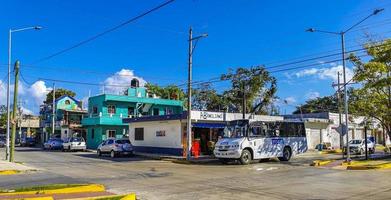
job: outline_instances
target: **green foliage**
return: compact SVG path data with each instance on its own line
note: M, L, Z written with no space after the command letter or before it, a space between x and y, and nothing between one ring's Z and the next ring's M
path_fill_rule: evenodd
M6 127L7 119L7 109L5 105L0 105L0 127Z
M336 96L323 96L325 97L320 97L313 99L308 100L302 105L297 107L293 114L300 114L302 110L303 113L309 113L328 112L338 112L338 101Z
M354 55L350 55L350 59L354 64L356 68L355 71L354 81L361 83L362 87L357 89L352 90L350 98L350 110L353 114L362 115L373 118L378 119L391 137L391 41L390 39L380 43L370 42L365 46L367 54L372 57L368 62L364 62L358 57Z
M70 90L65 89L61 88L57 88L59 89L56 89L55 96L56 99L64 95L68 95L72 97L75 97L76 95L76 93ZM50 91L46 96L45 104L46 103L52 103L53 99L53 91Z
M228 104L224 97L216 92L216 90L212 89L209 84L202 84L200 88L199 89L195 89L193 90L192 101L192 109L197 110L220 111L224 110L227 108Z
M246 109L247 113L266 114L267 112L267 107L276 99L277 83L275 77L271 76L269 72L262 66L255 66L257 67L245 68L237 68L234 72L231 68L228 73L221 76L221 80L231 80L231 89L224 92L223 95L225 99L229 102L230 111L238 112L243 111L242 104L242 98L244 94L246 97Z
M183 100L185 99L185 95L183 91L178 87L174 85L169 85L165 87L162 87L155 84L148 83L144 86L147 88L148 92L156 95L160 97L160 98L167 99L179 100Z

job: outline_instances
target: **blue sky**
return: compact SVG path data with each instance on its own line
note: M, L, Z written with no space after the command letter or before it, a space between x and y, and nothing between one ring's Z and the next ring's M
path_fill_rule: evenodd
M199 41L194 57L194 80L207 80L226 72L229 68L242 67L264 64L269 67L297 60L339 52L340 44L337 36L304 32L309 26L327 30L339 31L368 15L376 8L385 8L384 12L370 19L347 35L346 44L348 50L355 49L364 41L366 32L376 39L390 37L391 3L385 0L379 0L275 1L245 0L178 0L166 7L120 29L110 33L78 48L42 62L36 61L103 31L163 2L159 0L83 1L72 0L66 1L53 0L39 1L12 0L2 2L0 9L3 19L0 25L0 63L1 92L0 104L5 104L4 78L6 74L8 29L39 25L44 28L39 31L30 31L13 33L13 61L18 58L22 64L23 85L21 97L25 108L37 113L39 101L52 85L52 81L37 82L39 78L44 78L93 83L125 83L132 74L146 81L163 85L184 83L187 77L187 46L188 30L191 25L195 34L208 33L209 37ZM299 104L310 98L332 94L335 90L330 86L335 79L336 71L340 70L339 63L320 64L340 57L333 57L300 64L271 69L270 71L314 64L305 68L273 73L278 78L278 96L289 101L291 105L280 105L282 113L289 113ZM101 92L101 87L57 82L55 86L74 90L79 100ZM220 91L228 88L227 83L217 83L213 86ZM108 78L121 71L127 76ZM122 69L134 70L132 73Z

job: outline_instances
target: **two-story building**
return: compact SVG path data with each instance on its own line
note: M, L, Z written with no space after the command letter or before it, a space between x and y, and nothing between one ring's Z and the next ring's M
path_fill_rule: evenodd
M54 119L55 123L54 130L54 135L52 135L52 123L53 117L52 103L48 103L41 105L40 112L41 120L41 124L43 135L42 139L45 141L49 138L54 137L61 137L61 139L65 139L74 136L80 136L86 138L86 130L82 127L81 122L83 118L88 112L82 108L82 102L68 95L64 95L56 99L54 108L55 110Z
M148 94L146 88L142 87L137 87L138 84L127 89L123 95L105 94L90 97L88 101L88 115L82 120L83 127L86 127L87 131L87 148L94 149L103 141L110 137L120 138L128 136L128 124L124 123L121 119L145 116L152 116L183 113L183 102L178 100L161 99L153 94Z

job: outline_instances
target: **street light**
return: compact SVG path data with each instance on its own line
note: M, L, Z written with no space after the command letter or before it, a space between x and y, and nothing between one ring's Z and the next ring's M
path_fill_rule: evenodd
M33 27L28 27L16 29L9 29L9 34L8 53L8 75L7 94L7 116L6 143L6 159L7 161L9 156L10 150L10 105L10 84L11 64L11 58L12 38L12 33L24 31L29 30L39 30L43 28L40 26L31 26Z
M192 67L192 56L195 48L199 39L204 38L208 36L208 34L204 34L194 37L192 35L192 29L190 26L189 33L189 38L188 43L189 41L188 69L188 93L187 106L188 104L187 113L187 146L186 159L189 160L191 159L191 151L192 139L191 134L192 136L191 129L191 97ZM193 41L196 41L194 45L193 47Z
M346 61L345 54L345 37L344 39L345 34L369 18L383 11L385 9L375 9L371 14L364 18L360 21L356 23L344 31L338 32L327 31L314 29L315 28L310 28L305 31L310 32L317 32L329 34L339 35L341 38L342 55L343 69L343 77L344 97L344 102L345 122L345 127L347 127L343 129L343 133L344 131L346 135L346 143L347 159L346 157L347 162L350 162L350 151L349 147L348 126L348 102L347 95L346 74L346 66L345 59Z

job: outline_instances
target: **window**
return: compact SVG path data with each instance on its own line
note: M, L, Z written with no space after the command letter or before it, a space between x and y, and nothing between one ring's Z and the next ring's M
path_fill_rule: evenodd
M135 128L135 140L144 140L144 128Z
M166 114L168 115L173 114L173 109L171 108L166 108Z
M70 101L69 100L65 100L65 104L68 105L70 105Z
M93 106L92 110L93 114L97 114L98 113L98 109L97 106Z
M91 139L94 139L95 132L93 128L91 130Z
M254 126L256 127L252 127L250 128L249 137L264 137L266 136L266 132L264 131L267 129L263 129L263 128L259 126Z
M115 137L116 133L116 131L114 130L108 130L107 132L109 139L111 137Z
M108 105L108 113L113 114L117 113L116 112L116 108L115 105Z
M110 138L107 142L108 145L113 144L114 141L111 139Z
M134 114L134 107L129 106L128 109L128 116L133 116Z
M154 107L153 112L154 117L155 115L159 115L159 108L155 108Z

